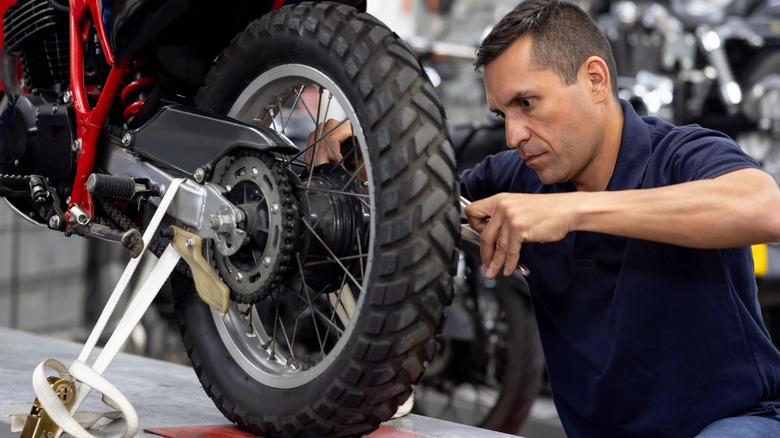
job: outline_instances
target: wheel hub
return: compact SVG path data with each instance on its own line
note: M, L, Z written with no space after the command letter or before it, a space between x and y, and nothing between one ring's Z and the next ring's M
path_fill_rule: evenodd
M323 164L314 169L309 179L303 182L301 186L306 187L299 196L306 207L304 216L306 221L303 245L305 257L303 267L303 273L309 286L317 290L329 290L340 287L345 269L354 274L360 269L362 255L367 250L369 229L369 213L367 203L362 200L363 188L344 167L334 164Z

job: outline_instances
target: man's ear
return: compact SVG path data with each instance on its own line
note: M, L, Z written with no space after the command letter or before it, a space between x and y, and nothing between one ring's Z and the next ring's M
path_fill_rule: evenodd
M609 70L605 62L601 57L595 56L591 56L584 62L583 67L587 75L589 85L591 88L591 93L596 100L600 101L608 99L611 93L610 77Z

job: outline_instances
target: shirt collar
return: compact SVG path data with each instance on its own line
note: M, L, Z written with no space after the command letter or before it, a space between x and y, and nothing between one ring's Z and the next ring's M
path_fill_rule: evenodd
M641 186L652 152L649 126L635 111L629 102L621 99L620 103L624 114L624 121L620 147L614 171L607 187L609 191L635 189Z

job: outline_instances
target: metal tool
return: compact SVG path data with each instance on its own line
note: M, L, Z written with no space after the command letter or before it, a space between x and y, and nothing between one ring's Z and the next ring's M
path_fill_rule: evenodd
M461 239L479 246L480 244L480 236L468 223L465 214L465 208L472 202L460 195L461 213L461 219L465 220L461 224ZM522 263L518 263L517 269L523 276L527 276L530 274L530 270ZM488 222L491 217L487 217L482 221Z

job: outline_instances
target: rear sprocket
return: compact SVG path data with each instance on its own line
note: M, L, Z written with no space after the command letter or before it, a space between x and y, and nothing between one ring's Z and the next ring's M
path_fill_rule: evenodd
M229 233L222 233L214 242L214 260L218 270L226 284L231 288L231 300L242 303L253 303L263 298L278 286L289 270L299 221L297 204L294 200L286 170L269 155L245 152L234 158L218 181L227 191L227 198L244 213L242 229L247 231L243 242L233 242ZM237 245L241 247L234 253L223 250ZM216 229L221 224L218 214L213 225Z

